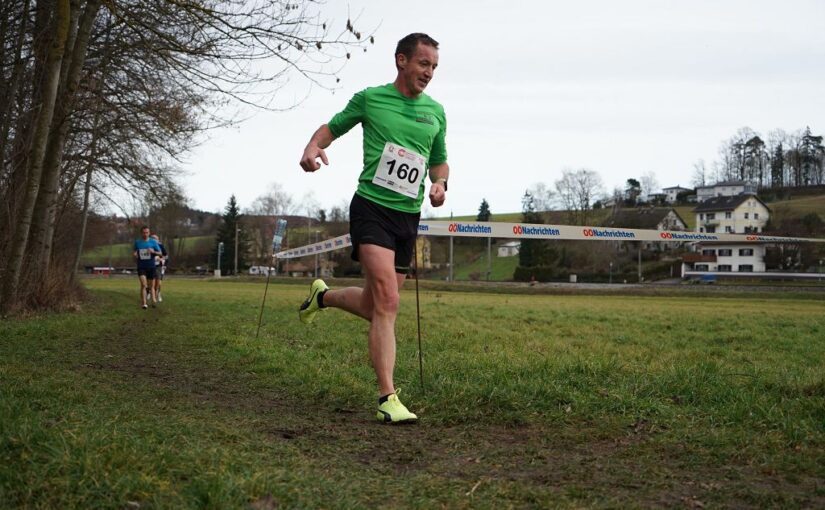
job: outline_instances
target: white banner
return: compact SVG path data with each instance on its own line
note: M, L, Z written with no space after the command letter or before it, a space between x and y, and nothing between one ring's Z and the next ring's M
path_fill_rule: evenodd
M701 233L694 232L612 228L606 227L529 224L519 223L440 221L421 220L419 227L419 235L430 236L443 236L495 238L602 241L607 240L661 242L689 242L704 241L750 243L790 243L825 242L825 239L768 236L760 234ZM327 252L352 246L350 235L346 235L276 253L274 257L287 259Z

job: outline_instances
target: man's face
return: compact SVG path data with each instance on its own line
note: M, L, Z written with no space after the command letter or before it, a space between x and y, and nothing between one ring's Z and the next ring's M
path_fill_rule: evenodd
M413 55L409 60L404 54L397 55L397 63L400 69L399 72L403 80L410 92L417 96L422 93L432 78L435 70L438 65L438 50L428 45L419 42Z
M142 229L141 233L144 240L148 240L150 234L150 230L148 228L146 229Z

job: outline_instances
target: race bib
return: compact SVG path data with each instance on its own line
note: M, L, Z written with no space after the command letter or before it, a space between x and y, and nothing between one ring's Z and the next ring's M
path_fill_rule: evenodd
M419 187L425 173L426 161L422 155L398 145L387 142L382 154L372 182L377 185L414 199L418 198Z
M138 251L140 260L148 260L152 257L151 256L148 249L139 249Z

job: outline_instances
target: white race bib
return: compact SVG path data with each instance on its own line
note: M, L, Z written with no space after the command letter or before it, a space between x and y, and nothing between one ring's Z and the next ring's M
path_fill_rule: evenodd
M151 256L149 252L149 249L139 249L138 251L140 260L148 260L152 257Z
M381 157L372 182L377 185L414 199L418 197L420 184L426 172L426 161L423 156L404 147L387 142Z

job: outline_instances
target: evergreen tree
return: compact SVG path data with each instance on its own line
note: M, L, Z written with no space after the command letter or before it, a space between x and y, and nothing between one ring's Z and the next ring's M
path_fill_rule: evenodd
M234 195L232 195L227 204L219 226L210 264L217 264L218 247L222 241L224 244L220 262L220 270L223 275L234 273L234 263L236 236L238 244L238 268L239 272L248 266L246 259L250 244L247 233L240 223L241 214Z
M530 268L540 266L549 266L553 264L556 258L556 254L549 241L537 239L522 239L519 251L519 266L526 268ZM529 224L542 224L542 217L540 213L536 211L533 197L529 191L525 191L522 201L522 222Z
M823 140L823 136L816 136L811 133L810 127L807 127L802 137L801 142L800 154L801 158L801 171L802 177L801 182L797 184L806 186L811 185L822 184L823 178L823 161L825 154L825 148L822 144Z
M777 188L783 187L785 184L784 172L785 166L784 150L781 142L779 143L775 149L771 163L771 181L772 187Z
M641 193L641 184L636 178L630 178L626 180L625 201L626 205L631 206L635 206L639 200Z
M485 197L480 205L478 214L476 220L480 222L485 222L490 221L491 213L489 205Z

